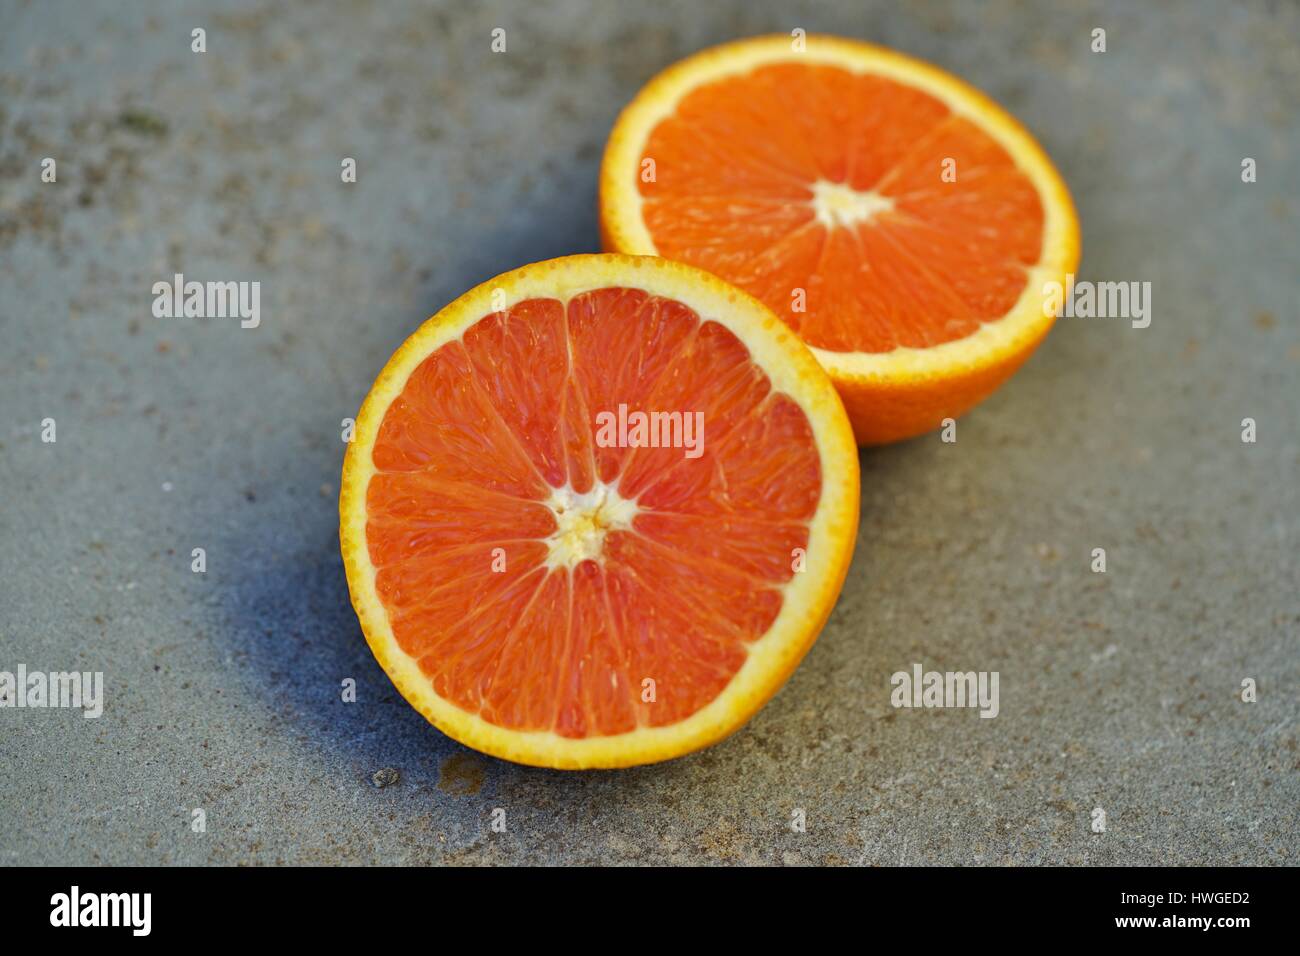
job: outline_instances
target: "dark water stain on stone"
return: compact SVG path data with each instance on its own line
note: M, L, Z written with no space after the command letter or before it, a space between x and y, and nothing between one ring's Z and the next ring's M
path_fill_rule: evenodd
M118 115L118 125L131 132L140 135L158 137L165 137L168 132L168 125L165 120L158 116L141 110L125 110Z
M438 788L445 792L460 796L472 795L478 793L484 781L486 766L484 762L471 754L457 753L450 756L441 764Z

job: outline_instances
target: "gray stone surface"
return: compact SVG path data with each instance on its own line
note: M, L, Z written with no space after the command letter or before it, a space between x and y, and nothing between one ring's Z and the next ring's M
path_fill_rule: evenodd
M1297 862L1300 482L1297 164L1300 10L1295 4L716 3L4 2L0 2L0 668L103 670L108 685L105 716L0 708L0 863L1253 863ZM596 248L595 179L603 140L618 110L660 66L714 41L797 26L881 41L953 69L999 99L1039 135L1074 191L1084 227L1084 278L1153 282L1154 322L1141 331L1120 320L1064 320L1010 385L960 423L956 445L930 438L863 453L863 517L857 553L839 604L819 642L782 693L732 740L674 763L624 772L568 774L517 767L471 753L435 731L399 697L365 647L349 605L335 536L340 431L389 353L432 311L475 283L524 262ZM173 273L262 282L262 325L153 318L150 286ZM887 679L911 665L1001 672L1001 715L891 709ZM358 158L359 183L339 183L340 157ZM356 677L361 702L341 705L339 680ZM489 54L489 30L507 28L508 54ZM43 156L58 159L58 184L39 183ZM1091 548L1107 548L1108 574L1089 572ZM1108 29L1108 53L1088 51L1093 26ZM208 574L190 573L191 548L207 549ZM1240 182L1242 157L1258 159L1259 182ZM208 53L190 52L192 27L208 29ZM488 831L493 807L507 809L508 832ZM1244 677L1259 681L1258 703L1238 699ZM1241 443L1242 418L1258 420L1258 443ZM57 443L39 441L42 418L57 419ZM207 810L206 834L188 828L194 807ZM806 834L788 828L793 808L807 810ZM1090 811L1106 809L1107 832L1090 832Z

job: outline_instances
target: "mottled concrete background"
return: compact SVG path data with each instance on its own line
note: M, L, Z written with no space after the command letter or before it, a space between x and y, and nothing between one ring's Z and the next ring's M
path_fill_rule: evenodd
M0 863L1296 863L1298 850L1300 336L1297 183L1300 9L1293 3L776 3L4 2L0 2L0 668L103 670L108 704L99 721L69 711L0 709ZM658 68L709 43L796 26L881 41L952 69L1003 102L1039 136L1073 189L1084 225L1084 278L1153 282L1153 324L1065 319L1014 382L961 423L956 445L933 437L863 454L863 518L856 559L828 629L788 686L747 728L719 747L666 765L615 773L566 774L521 768L473 754L435 731L399 697L366 648L348 602L335 533L340 431L389 353L431 312L475 283L524 262L596 248L595 181L603 141L619 109ZM262 282L262 326L153 318L151 284L172 275ZM891 709L888 676L911 666L1001 672L1001 715ZM359 183L340 183L340 157L358 159ZM340 704L339 682L356 678L360 703ZM44 156L58 159L58 184L39 183ZM489 32L507 29L508 54L490 54ZM207 575L190 573L191 548L207 549ZM1092 548L1107 548L1108 574L1089 571ZM208 53L190 52L192 27L207 28ZM1093 27L1107 29L1107 53L1089 52ZM1244 156L1258 160L1258 183L1240 181ZM1258 443L1241 442L1242 418L1258 421ZM1238 698L1245 677L1258 680L1258 703ZM489 832L494 807L507 810L507 833ZM207 833L190 832L191 809L206 809ZM57 443L40 442L44 417L57 419ZM1107 832L1090 832L1092 808L1106 810ZM401 781L379 789L371 777L386 767ZM807 833L789 829L793 809L806 809Z

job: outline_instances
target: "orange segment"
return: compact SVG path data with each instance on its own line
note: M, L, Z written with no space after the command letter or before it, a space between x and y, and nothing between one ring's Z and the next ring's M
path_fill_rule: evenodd
M543 492L543 481L481 388L464 388L473 366L460 343L431 357L414 370L410 382L383 420L382 431L376 442L375 466L385 472L426 471L432 476L446 481L470 483L490 490L522 497L539 497Z
M640 289L605 289L578 294L568 304L568 331L574 363L573 384L586 409L613 410L623 403L632 411L646 412L651 392L698 324L698 317L681 303L649 295ZM597 471L602 482L613 482L630 450L614 446L594 448Z
M842 582L857 526L857 463L849 425L829 380L799 341L762 305L706 273L662 259L577 255L509 273L463 296L424 325L394 356L366 400L346 462L340 506L342 546L353 600L371 648L408 700L448 734L494 755L555 767L620 766L670 758L716 741L743 723L782 683L816 637ZM700 441L665 426L661 447L605 447L600 416L606 412L690 416ZM502 291L512 305L494 313L490 299Z
M566 426L570 402L564 384L568 378L568 355L563 304L554 300L529 300L512 307L508 312L490 315L468 329L461 340L474 368L474 375L465 374L455 385L466 390L480 389L542 478L553 487L563 484L570 479L570 451L577 454L575 479L590 481L590 475L580 467L587 458L586 449L566 447L572 439Z
M702 323L666 370L646 403L652 409L702 413L708 449L725 440L727 435L743 421L757 414L757 408L770 390L768 378L751 360L747 349L735 335L715 321ZM703 476L709 467L700 459L685 459L681 448L642 448L632 450L626 458L619 490L632 498L641 495L648 485L679 465L688 464L687 470Z
M607 146L601 181L601 226L607 250L671 257L711 271L761 299L811 346L841 392L860 442L877 443L916 435L966 411L1010 375L1045 335L1054 317L1043 313L1042 287L1076 268L1079 230L1068 193L1041 149L1015 121L980 93L934 67L878 47L829 37L809 37L805 51L796 51L789 37L765 37L715 47L671 67L646 86L621 116Z

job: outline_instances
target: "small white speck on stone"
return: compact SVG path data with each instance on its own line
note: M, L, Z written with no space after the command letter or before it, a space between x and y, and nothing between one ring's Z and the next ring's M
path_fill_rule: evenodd
M161 486L162 490L165 492L171 492L173 489L173 483L169 481L164 481Z

